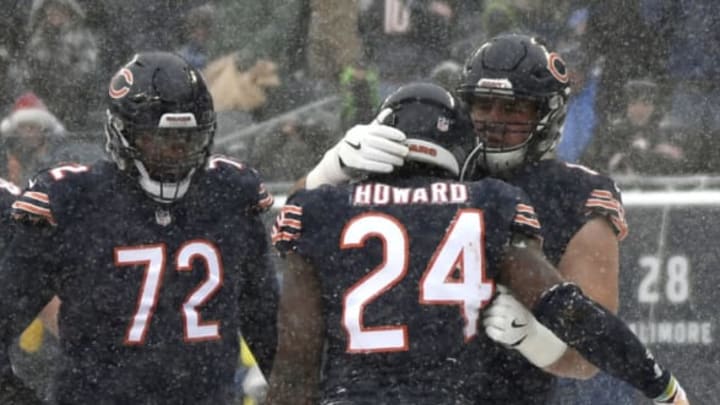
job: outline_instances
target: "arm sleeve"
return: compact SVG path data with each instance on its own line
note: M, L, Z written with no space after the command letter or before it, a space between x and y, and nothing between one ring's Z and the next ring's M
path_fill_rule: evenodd
M629 328L621 320L604 308L586 297L578 287L569 283L557 285L545 292L533 310L538 320L566 343L574 348L590 362L615 377L625 381L644 393L649 398L656 398L664 392L671 380L671 374L659 366L652 355Z
M244 282L242 287L241 320L241 332L258 362L260 368L264 375L269 376L271 371L277 344L277 328L276 321L279 296L277 275L272 260L267 236L264 230L264 226L259 217L255 217L257 234L253 239L255 255L249 257L246 264Z

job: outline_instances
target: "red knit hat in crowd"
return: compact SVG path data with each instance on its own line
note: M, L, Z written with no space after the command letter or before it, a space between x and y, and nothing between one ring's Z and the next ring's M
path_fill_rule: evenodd
M36 124L48 130L49 133L60 134L64 133L64 127L60 122L47 108L43 101L32 92L27 92L20 96L16 101L11 112L0 124L0 134L8 136L15 132L18 126L23 123L27 123Z

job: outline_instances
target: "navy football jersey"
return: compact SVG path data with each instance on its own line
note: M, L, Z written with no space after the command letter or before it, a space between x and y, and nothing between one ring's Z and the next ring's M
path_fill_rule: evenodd
M592 218L601 217L607 218L619 239L624 238L628 231L619 190L611 179L585 167L556 160L544 160L525 166L513 177L507 181L526 192L542 225L543 251L550 262L557 267L569 242L582 226ZM483 348L485 355L493 359L493 374L480 374L479 386L489 388L480 390L477 404L494 403L521 404L547 404L555 381L555 377L534 366L517 352L508 350L496 345Z
M628 231L620 192L613 180L581 165L572 164L556 160L544 160L525 166L522 171L508 181L526 192L536 210L539 219L543 225L542 234L544 241L543 250L550 262L557 266L571 239L584 224L594 217L605 217L613 228L619 240L624 239Z
M323 403L373 404L382 403L412 404L469 403L473 398L466 386L468 371L478 368L483 358L466 356L465 348L480 339L488 340L479 326L479 312L492 298L501 260L513 232L537 237L540 225L522 190L492 178L478 183L462 183L440 179L412 178L386 183L365 183L300 191L289 198L278 217L272 233L274 245L282 252L292 251L312 262L321 283L326 345L321 392Z
M170 205L154 202L139 187L136 180L119 171L114 163L100 162L90 166L71 164L53 168L36 176L13 206L13 217L19 226L0 270L0 325L5 343L31 320L54 293L62 300L59 319L61 345L65 356L57 382L57 400L62 404L223 404L229 402L239 350L240 329L266 372L269 368L276 343L275 316L277 305L277 281L269 259L269 239L258 214L272 205L272 200L255 171L231 159L215 156L182 199Z

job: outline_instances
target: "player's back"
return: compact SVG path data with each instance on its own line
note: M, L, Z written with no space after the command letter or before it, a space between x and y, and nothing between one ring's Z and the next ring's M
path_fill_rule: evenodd
M521 191L497 180L466 184L447 180L415 178L383 183L368 182L338 188L326 187L311 191L301 191L290 198L279 220L274 237L276 245L283 251L289 243L297 253L311 261L320 279L326 330L326 356L323 372L322 395L324 403L388 403L407 404L470 403L472 398L465 386L467 374L481 368L482 358L467 358L465 348L487 338L478 329L479 310L492 298L500 258L512 232L518 231L534 235L539 226Z

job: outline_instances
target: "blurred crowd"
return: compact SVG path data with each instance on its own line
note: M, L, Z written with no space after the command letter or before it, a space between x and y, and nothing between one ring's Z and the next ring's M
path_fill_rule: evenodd
M18 182L50 160L101 156L101 132L105 117L99 103L105 95L111 67L140 50L173 49L206 74L219 114L217 149L250 162L270 181L289 181L312 166L343 131L353 124L370 120L382 98L400 85L413 80L434 81L452 90L469 52L487 38L507 31L535 34L562 52L571 70L572 95L558 156L566 161L583 164L609 174L636 175L675 175L719 172L720 111L720 64L717 59L720 42L720 2L709 0L270 0L264 2L243 0L123 0L0 0L0 12L5 40L0 45L0 112L3 117L0 133L0 176Z

